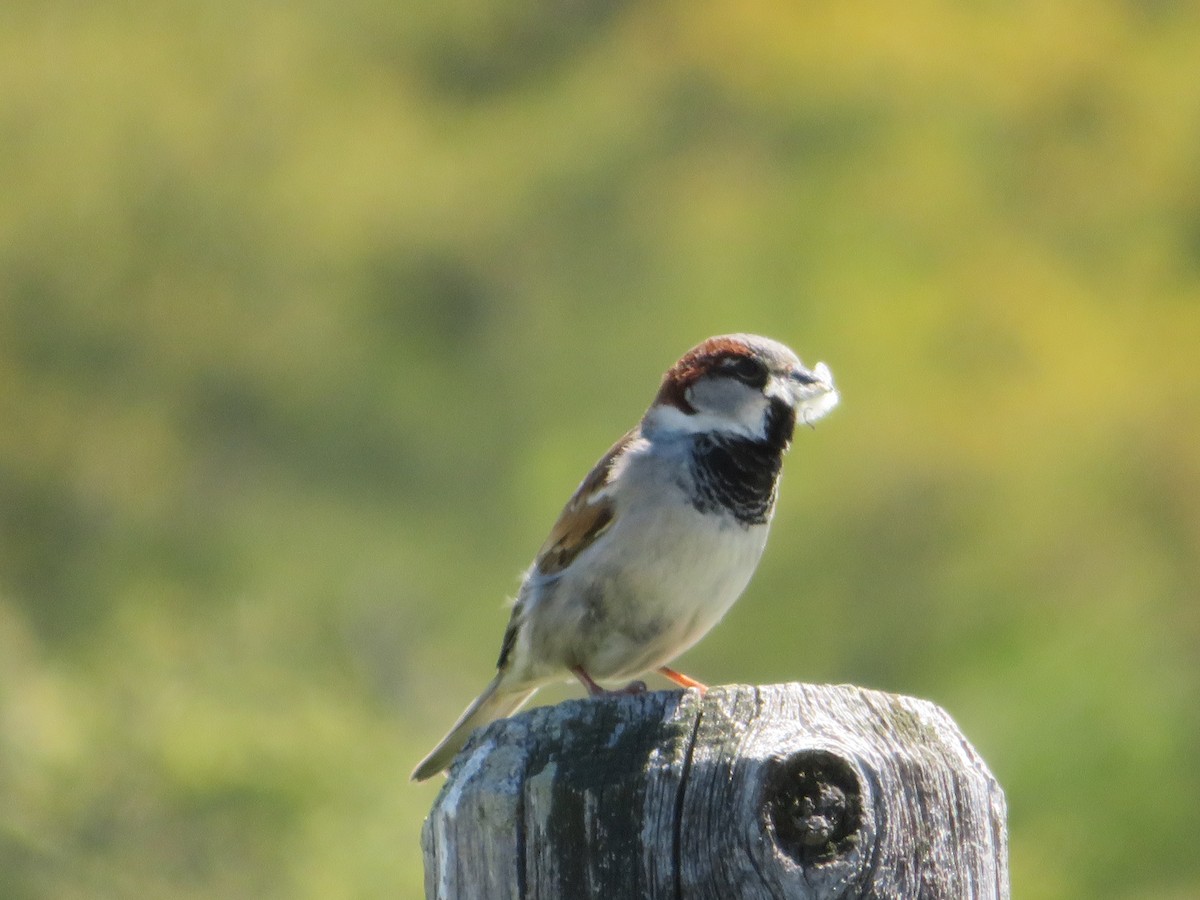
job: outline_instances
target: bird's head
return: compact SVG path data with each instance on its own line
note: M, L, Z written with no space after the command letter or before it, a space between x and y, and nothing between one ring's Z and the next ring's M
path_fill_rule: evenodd
M797 421L808 425L828 413L839 401L829 368L823 362L807 369L787 346L768 338L747 334L732 334L710 338L684 354L665 374L658 393L643 422L643 432L650 438L707 433L787 445Z

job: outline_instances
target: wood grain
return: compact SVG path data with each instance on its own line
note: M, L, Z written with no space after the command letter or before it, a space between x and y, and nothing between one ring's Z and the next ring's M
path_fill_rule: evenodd
M532 710L477 732L456 761L423 829L427 898L721 898L927 898L933 900L1009 897L1004 795L994 778L945 712L925 701L847 686L788 685L714 687L702 700L696 691L605 697Z

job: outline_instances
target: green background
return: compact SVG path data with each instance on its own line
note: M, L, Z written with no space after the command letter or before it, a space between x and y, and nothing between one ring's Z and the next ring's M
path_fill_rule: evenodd
M1200 607L1200 8L1168 0L864 4L507 0L88 4L7 0L0 15L0 896L7 898L341 898L418 896L422 868L416 836L438 784L409 785L407 772L490 676L512 590L567 495L609 443L636 421L669 363L706 335L739 329L765 333L834 368L844 405L795 441L768 554L742 602L679 666L707 682L846 681L930 698L949 710L1008 792L1014 893L1020 898L1192 898L1200 895Z

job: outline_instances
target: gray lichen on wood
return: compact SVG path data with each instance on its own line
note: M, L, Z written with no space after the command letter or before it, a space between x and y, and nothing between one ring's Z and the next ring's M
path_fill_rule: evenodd
M996 781L946 713L929 702L852 687L793 685L714 688L702 700L696 692L664 692L567 702L517 715L478 732L457 759L423 829L428 898L715 898L920 898L954 900L1009 897L1004 798Z

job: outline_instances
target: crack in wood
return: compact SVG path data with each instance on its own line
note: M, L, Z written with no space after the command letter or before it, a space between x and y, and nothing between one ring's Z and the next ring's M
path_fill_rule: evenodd
M690 735L687 741L686 750L676 794L673 828L673 867L676 879L675 886L676 900L684 900L682 879L683 867L683 833L684 817L683 813L686 790L690 779L694 753L703 713L703 705L698 703Z

